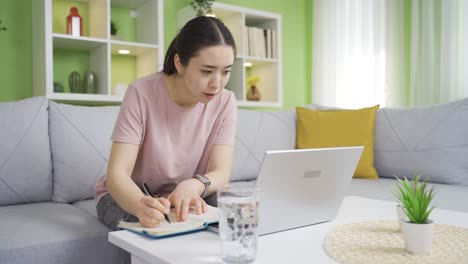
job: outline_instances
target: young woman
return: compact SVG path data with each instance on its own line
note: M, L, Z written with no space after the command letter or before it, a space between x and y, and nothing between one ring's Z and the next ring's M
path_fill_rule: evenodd
M181 30L171 43L166 54L163 71L140 79L130 84L123 101L112 136L113 142L108 165L107 175L101 178L96 186L97 213L100 221L115 231L119 220L139 222L145 227L157 227L171 207L175 208L177 221L185 221L190 207L195 208L197 215L206 212L206 204L203 198L212 194L221 186L229 182L233 156L233 147L237 113L235 99L233 93L224 89L229 79L236 52L236 47L233 37L228 29L219 19L201 16L189 21ZM155 198L145 195L141 188L145 182Z

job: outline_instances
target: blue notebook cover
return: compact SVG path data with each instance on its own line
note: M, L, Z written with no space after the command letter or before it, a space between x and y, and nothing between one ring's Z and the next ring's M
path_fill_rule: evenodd
M141 226L138 222L136 223L121 221L117 227L122 230L127 230L131 232L135 233L149 237L156 238L163 238L191 233L206 229L208 226L210 224L218 222L219 216L219 209L215 207L208 206L208 210L206 214L197 215L193 212L189 212L189 214L186 221L182 222L176 222L175 217L175 212L172 210L168 217L172 220L170 224L164 221L158 227L152 228L145 228Z

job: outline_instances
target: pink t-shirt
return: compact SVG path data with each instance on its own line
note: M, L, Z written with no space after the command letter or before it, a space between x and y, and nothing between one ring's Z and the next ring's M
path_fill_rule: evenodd
M155 196L167 196L179 182L191 178L197 174L203 174L207 173L209 155L213 146L217 144L228 145L234 145L236 120L237 116L235 96L232 92L224 89L207 104L199 103L189 109L178 106L169 96L163 73L156 73L140 79L130 84L123 101L112 135L112 141L139 145L139 150L133 172L131 176L134 182L139 186L146 181ZM96 184L95 197L96 202L107 193L106 182L106 176L102 176Z

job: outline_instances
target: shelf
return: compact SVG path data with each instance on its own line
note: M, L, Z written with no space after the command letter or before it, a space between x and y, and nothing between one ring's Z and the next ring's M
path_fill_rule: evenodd
M33 40L33 96L46 96L51 99L73 103L82 101L105 102L120 102L129 83L136 79L155 72L162 63L164 51L159 47L163 47L163 0L34 0L32 8ZM84 74L88 69L96 73L97 89L94 94L78 93L71 93L68 81L71 72L76 71L80 74L82 82ZM66 19L72 6L76 6L83 21L83 35L78 37L66 34ZM111 19L117 21L120 27L118 32L119 40L110 35L110 25ZM58 83L64 87L64 93L54 93L54 83ZM119 55L118 50L127 49L131 53L127 55Z
M63 86L66 94L71 92L68 82L70 72L77 71L80 75L81 80L83 84L84 73L88 70L94 71L97 77L96 90L95 94L108 95L108 82L107 80L108 72L106 64L107 52L107 45L102 45L88 50L78 49L62 49L54 47L53 52L53 72L52 76L53 82L57 82ZM52 86L52 92L53 90L53 84Z
M128 8L135 9L139 7L144 5L147 1L148 0L112 0L112 6L118 6Z
M245 57L245 61L248 62L253 62L251 61L260 62L271 62L276 63L279 61L276 59L269 58L257 57L247 56L243 56L244 59Z
M162 6L159 5L158 1L138 0L139 1L131 0L110 0L110 14L111 20L117 25L117 36L119 36L122 41L129 42L144 43L153 45L157 45L158 43L162 43L162 38L163 28L153 27L147 25L157 25L163 23L162 14ZM161 16L154 15L160 13Z
M118 51L120 49L125 49L130 51L130 54L135 55L139 55L145 53L149 50L151 50L158 49L158 45L145 44L141 43L135 43L131 42L121 41L112 40L111 43L111 50L113 54L119 54Z
M90 94L70 93L55 93L53 92L48 95L48 99L49 98L53 100L70 101L85 101L104 102L121 102L123 98L123 96L108 95Z
M232 68L230 80L225 88L234 92L237 100L238 106L249 107L282 107L282 67L281 44L281 15L276 13L236 6L222 3L214 2L212 6L212 15L220 19L230 30L235 40L237 47L237 54ZM260 80L257 86L261 96L260 101L248 101L246 96L249 88L245 81L252 75L257 75ZM187 21L195 17L195 12L191 6L187 6L178 11L177 24L179 29L183 27ZM250 36L248 27L255 28L256 32L250 29ZM246 67L246 63L252 65Z
M53 36L53 44L54 48L70 49L77 50L90 50L106 44L107 42L106 40L102 39L86 37L75 37L68 35L64 34L60 34L54 33Z
M273 89L270 87L276 87L279 82L279 76L277 64L276 62L271 62L263 60L249 60L253 65L249 67L245 67L246 71L245 77L246 79L252 76L258 76L260 79L257 85L257 89L259 89L261 96L261 102L280 102L280 91L277 89ZM248 88L246 86L246 91Z
M50 3L50 9L51 13L48 19L52 18L52 32L58 34L66 34L66 18L70 12L70 7L74 6L78 8L79 13L82 18L83 28L83 36L86 37L106 39L107 37L107 0L94 0L90 1L74 0L52 0L52 2L49 0L48 6ZM42 0L34 0L41 2Z
M112 74L111 79L111 94L121 93L124 88L125 90L132 81L158 71L158 65L154 61L160 61L158 57L159 55L159 50L156 45L141 44L119 41L111 41L111 70ZM118 51L123 51L130 52L127 54L122 54Z
M256 27L266 29L278 29L277 20L268 15L262 15L250 13L249 13L245 15L245 25L248 27Z

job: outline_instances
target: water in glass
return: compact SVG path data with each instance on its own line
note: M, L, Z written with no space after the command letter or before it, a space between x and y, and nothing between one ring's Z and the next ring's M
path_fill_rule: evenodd
M258 213L258 201L254 196L246 197L225 195L227 196L218 197L218 206L221 210L221 214L219 226L219 230L222 243L222 257L225 262L230 263L250 263L254 261L257 253L257 235Z

